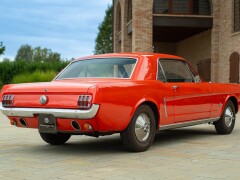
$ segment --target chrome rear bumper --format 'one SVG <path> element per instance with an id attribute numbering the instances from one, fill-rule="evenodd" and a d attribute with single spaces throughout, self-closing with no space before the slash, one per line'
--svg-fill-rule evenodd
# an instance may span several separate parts
<path id="1" fill-rule="evenodd" d="M 34 117 L 34 115 L 41 114 L 51 114 L 58 118 L 67 118 L 86 119 L 90 119 L 96 116 L 97 112 L 98 112 L 99 106 L 98 104 L 93 104 L 91 108 L 88 110 L 69 109 L 60 109 L 42 108 L 14 108 L 8 107 L 6 108 L 2 106 L 2 102 L 0 102 L 0 110 L 4 115 L 8 116 L 27 117 Z"/>

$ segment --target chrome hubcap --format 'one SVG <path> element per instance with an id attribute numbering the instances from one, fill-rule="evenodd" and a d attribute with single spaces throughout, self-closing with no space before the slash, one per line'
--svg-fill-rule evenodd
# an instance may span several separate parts
<path id="1" fill-rule="evenodd" d="M 135 132 L 137 139 L 141 142 L 143 142 L 147 140 L 150 134 L 150 119 L 145 113 L 141 113 L 143 114 L 140 114 L 137 118 L 135 126 Z"/>
<path id="2" fill-rule="evenodd" d="M 227 127 L 231 127 L 232 124 L 234 119 L 235 119 L 232 108 L 230 107 L 228 107 L 225 112 L 225 123 Z"/>

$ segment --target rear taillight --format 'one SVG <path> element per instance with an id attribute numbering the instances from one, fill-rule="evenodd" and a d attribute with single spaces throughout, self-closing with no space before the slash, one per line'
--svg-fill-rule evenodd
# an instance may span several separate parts
<path id="1" fill-rule="evenodd" d="M 82 109 L 89 109 L 92 105 L 92 95 L 80 95 L 77 103 L 78 107 Z"/>
<path id="2" fill-rule="evenodd" d="M 2 99 L 2 105 L 6 107 L 12 106 L 13 104 L 14 99 L 14 95 L 4 95 Z"/>

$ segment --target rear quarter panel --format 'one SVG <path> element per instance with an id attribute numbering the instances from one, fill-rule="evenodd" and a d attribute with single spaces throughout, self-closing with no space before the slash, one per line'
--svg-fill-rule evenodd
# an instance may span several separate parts
<path id="1" fill-rule="evenodd" d="M 213 91 L 212 98 L 213 96 L 212 103 L 212 110 L 211 117 L 220 117 L 224 109 L 226 102 L 231 98 L 235 98 L 237 103 L 236 105 L 239 106 L 240 100 L 240 86 L 235 84 L 225 84 L 215 83 L 211 83 L 212 93 Z"/>
<path id="2" fill-rule="evenodd" d="M 161 84 L 154 81 L 125 81 L 127 82 L 115 83 L 108 83 L 102 84 L 98 92 L 98 96 L 95 103 L 99 103 L 100 107 L 99 111 L 96 117 L 100 131 L 121 131 L 125 129 L 129 123 L 133 115 L 136 110 L 143 102 L 150 101 L 156 105 L 158 110 L 163 103 L 163 97 L 167 92 Z"/>

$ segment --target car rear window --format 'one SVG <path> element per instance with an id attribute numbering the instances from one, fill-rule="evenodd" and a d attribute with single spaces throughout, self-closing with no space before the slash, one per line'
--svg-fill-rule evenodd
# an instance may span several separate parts
<path id="1" fill-rule="evenodd" d="M 100 59 L 91 59 L 75 61 L 70 64 L 57 78 L 58 80 L 60 79 L 73 78 L 130 78 L 132 74 L 137 61 L 136 59 L 128 58 L 102 58 Z"/>

